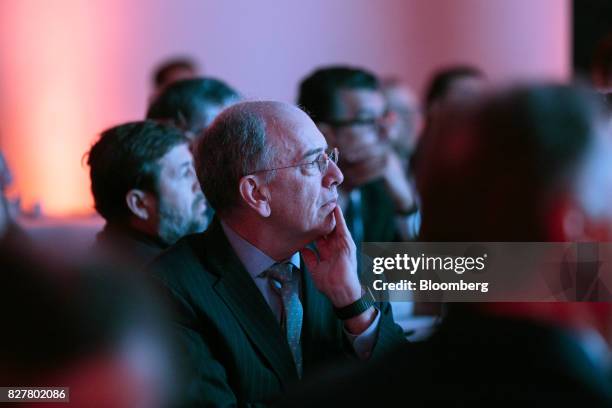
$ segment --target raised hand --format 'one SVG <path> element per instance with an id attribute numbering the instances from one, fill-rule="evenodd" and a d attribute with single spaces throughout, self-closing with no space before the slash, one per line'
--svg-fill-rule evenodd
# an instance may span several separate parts
<path id="1" fill-rule="evenodd" d="M 301 253 L 317 289 L 327 296 L 337 309 L 352 304 L 362 297 L 362 289 L 359 282 L 357 271 L 356 246 L 347 227 L 340 207 L 336 206 L 334 210 L 336 225 L 333 231 L 326 236 L 320 238 L 315 242 L 319 253 L 319 257 L 311 250 L 307 248 L 302 248 Z M 365 331 L 373 323 L 377 312 L 371 307 L 359 315 L 344 321 L 345 328 L 352 334 L 357 335 Z"/>
<path id="2" fill-rule="evenodd" d="M 333 209 L 336 225 L 333 231 L 329 234 L 320 238 L 315 242 L 319 253 L 319 257 L 310 249 L 304 247 L 301 251 L 302 256 L 311 275 L 317 289 L 327 296 L 335 307 L 342 307 L 357 301 L 361 296 L 361 288 L 357 273 L 356 247 L 347 227 L 340 207 L 338 205 Z"/>

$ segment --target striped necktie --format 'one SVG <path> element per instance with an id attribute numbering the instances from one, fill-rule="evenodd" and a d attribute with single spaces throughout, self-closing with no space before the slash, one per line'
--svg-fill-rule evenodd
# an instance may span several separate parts
<path id="1" fill-rule="evenodd" d="M 299 274 L 295 272 L 292 263 L 277 263 L 270 267 L 266 272 L 270 284 L 274 291 L 279 295 L 282 302 L 282 308 L 281 327 L 283 330 L 290 348 L 298 373 L 300 378 L 302 374 L 302 359 L 300 341 L 303 316 L 303 309 L 299 297 Z"/>

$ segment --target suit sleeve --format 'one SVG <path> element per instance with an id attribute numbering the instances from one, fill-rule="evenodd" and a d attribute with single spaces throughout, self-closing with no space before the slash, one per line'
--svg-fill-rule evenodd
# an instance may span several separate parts
<path id="1" fill-rule="evenodd" d="M 381 312 L 377 336 L 377 340 L 372 350 L 370 357 L 376 359 L 390 351 L 402 345 L 407 343 L 402 328 L 394 322 L 391 304 L 386 301 L 384 302 L 376 302 L 375 307 Z M 358 268 L 359 278 L 362 284 L 367 287 L 373 287 L 373 278 L 378 275 L 364 273 L 364 270 L 371 270 L 372 259 L 363 253 L 361 256 L 361 262 L 358 263 Z"/>
<path id="2" fill-rule="evenodd" d="M 393 318 L 391 305 L 387 302 L 378 303 L 377 306 L 381 314 L 378 331 L 378 337 L 371 354 L 371 359 L 377 359 L 402 345 L 407 343 L 402 330 L 400 326 L 395 323 Z"/>

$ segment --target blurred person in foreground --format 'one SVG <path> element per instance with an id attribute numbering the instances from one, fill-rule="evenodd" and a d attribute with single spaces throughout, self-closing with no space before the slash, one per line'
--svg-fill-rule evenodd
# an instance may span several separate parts
<path id="1" fill-rule="evenodd" d="M 224 110 L 207 129 L 196 149 L 197 171 L 205 193 L 217 214 L 207 232 L 185 237 L 163 254 L 151 265 L 161 290 L 175 307 L 175 326 L 189 370 L 188 378 L 182 387 L 185 406 L 266 406 L 300 378 L 316 378 L 322 365 L 336 363 L 332 369 L 348 361 L 375 359 L 403 342 L 401 331 L 393 322 L 389 307 L 374 305 L 361 286 L 357 273 L 356 249 L 337 204 L 338 190 L 344 178 L 337 165 L 338 151 L 328 144 L 308 115 L 294 106 L 277 102 L 243 102 Z"/>
<path id="2" fill-rule="evenodd" d="M 437 118 L 441 113 L 455 106 L 473 103 L 486 94 L 487 88 L 486 78 L 483 72 L 476 67 L 468 65 L 453 65 L 439 69 L 432 74 L 427 85 L 423 105 L 423 122 L 420 136 L 413 150 L 409 164 L 409 174 L 413 176 L 421 156 L 422 136 L 429 134 L 428 128 L 435 125 Z M 433 303 L 425 304 L 418 305 L 422 309 L 419 313 L 441 317 L 442 313 L 440 306 Z M 412 218 L 412 222 L 409 226 L 412 233 L 418 236 L 421 226 L 421 214 L 418 210 Z M 415 194 L 418 202 L 418 187 Z"/>
<path id="3" fill-rule="evenodd" d="M 487 81 L 485 75 L 479 68 L 469 65 L 454 65 L 442 68 L 433 72 L 428 80 L 423 100 L 423 110 L 424 120 L 421 134 L 425 135 L 429 133 L 428 128 L 434 125 L 437 117 L 443 112 L 454 106 L 459 106 L 463 104 L 469 104 L 486 94 L 488 87 Z M 420 149 L 423 143 L 417 143 L 410 165 L 412 174 L 414 172 L 421 154 Z"/>
<path id="4" fill-rule="evenodd" d="M 131 267 L 140 269 L 170 245 L 185 235 L 203 231 L 206 226 L 206 203 L 195 173 L 193 159 L 189 146 L 189 141 L 179 129 L 152 121 L 142 121 L 123 124 L 106 130 L 88 152 L 88 163 L 90 170 L 91 187 L 96 210 L 106 221 L 105 227 L 97 236 L 94 249 L 104 256 L 116 257 L 120 261 L 129 263 Z"/>
<path id="5" fill-rule="evenodd" d="M 16 238 L 8 217 L 6 202 L 0 192 L 0 295 L 0 320 L 6 328 L 0 338 L 0 384 L 14 388 L 35 387 L 68 387 L 69 403 L 47 403 L 43 406 L 108 407 L 122 408 L 165 407 L 173 398 L 173 384 L 178 371 L 170 363 L 167 338 L 158 320 L 161 309 L 137 285 L 111 277 L 109 271 L 63 265 L 45 256 L 27 241 Z M 40 406 L 39 402 L 17 402 L 5 406 L 33 407 Z"/>
<path id="6" fill-rule="evenodd" d="M 148 108 L 147 119 L 166 120 L 185 131 L 189 138 L 194 139 L 203 132 L 205 128 L 209 126 L 217 115 L 224 109 L 240 100 L 240 95 L 232 88 L 224 82 L 214 78 L 193 78 L 178 81 L 168 86 L 152 103 Z"/>
<path id="7" fill-rule="evenodd" d="M 563 86 L 545 85 L 519 88 L 494 95 L 482 103 L 443 113 L 424 141 L 423 160 L 417 169 L 417 179 L 422 200 L 422 240 L 434 242 L 507 242 L 511 241 L 552 242 L 597 239 L 612 226 L 612 165 L 609 158 L 612 153 L 612 140 L 603 133 L 599 108 L 590 93 Z M 297 392 L 284 406 L 390 406 L 403 397 L 409 406 L 492 406 L 509 403 L 533 406 L 572 406 L 607 407 L 612 405 L 609 371 L 610 354 L 603 339 L 609 327 L 611 308 L 607 303 L 494 303 L 450 304 L 448 316 L 437 333 L 428 340 L 390 355 L 367 369 L 333 380 L 325 378 Z"/>
<path id="8" fill-rule="evenodd" d="M 345 178 L 344 182 L 339 188 L 339 202 L 345 213 L 348 226 L 357 245 L 363 242 L 386 242 L 413 238 L 407 229 L 407 218 L 416 211 L 416 201 L 399 158 L 392 148 L 389 134 L 395 119 L 394 114 L 389 111 L 378 80 L 373 74 L 363 69 L 345 66 L 331 66 L 318 69 L 300 82 L 297 104 L 308 113 L 326 139 L 329 146 L 337 146 L 342 153 L 339 164 Z"/>

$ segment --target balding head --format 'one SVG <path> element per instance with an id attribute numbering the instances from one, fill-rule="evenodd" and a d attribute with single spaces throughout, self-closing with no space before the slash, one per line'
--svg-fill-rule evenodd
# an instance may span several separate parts
<path id="1" fill-rule="evenodd" d="M 222 214 L 237 206 L 239 202 L 238 183 L 243 176 L 261 169 L 271 168 L 275 162 L 275 148 L 279 144 L 278 136 L 288 132 L 296 132 L 299 124 L 308 119 L 307 115 L 295 106 L 279 102 L 265 101 L 239 103 L 223 111 L 206 131 L 195 149 L 197 171 L 204 193 L 215 210 Z M 274 172 L 270 172 L 265 174 L 269 179 L 274 176 Z"/>

